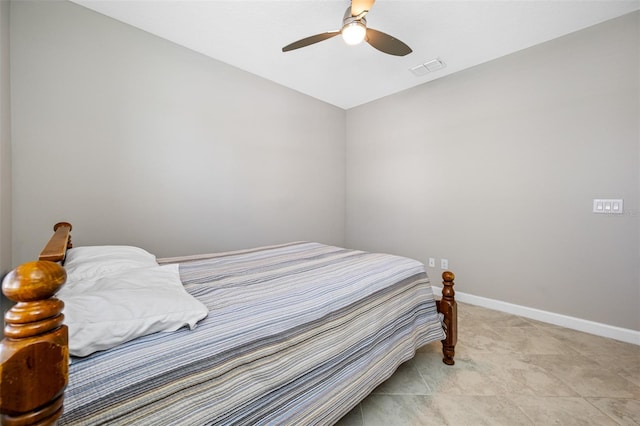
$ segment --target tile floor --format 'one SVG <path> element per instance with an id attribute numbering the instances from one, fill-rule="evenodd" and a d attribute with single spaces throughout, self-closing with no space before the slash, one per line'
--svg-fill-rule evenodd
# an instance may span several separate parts
<path id="1" fill-rule="evenodd" d="M 393 376 L 379 387 L 340 421 L 337 426 L 471 425 L 640 425 L 640 346 L 633 345 L 467 304 L 459 304 L 459 331 L 455 367 L 441 363 L 441 344 L 437 342 L 421 348 L 414 358 L 400 366 Z"/>

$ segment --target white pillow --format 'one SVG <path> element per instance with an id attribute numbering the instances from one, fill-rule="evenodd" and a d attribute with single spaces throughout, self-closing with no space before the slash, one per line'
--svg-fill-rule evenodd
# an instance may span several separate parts
<path id="1" fill-rule="evenodd" d="M 69 329 L 69 351 L 72 356 L 86 356 L 96 351 L 108 349 L 141 336 L 157 332 L 168 332 L 177 330 L 186 325 L 193 329 L 198 321 L 206 317 L 208 313 L 206 306 L 186 292 L 180 280 L 177 264 L 134 269 L 77 283 L 69 287 L 64 286 L 56 295 L 65 303 L 64 311 L 65 321 Z"/>
<path id="2" fill-rule="evenodd" d="M 87 246 L 73 248 L 67 251 L 64 266 L 67 273 L 67 282 L 71 282 L 92 279 L 112 273 L 137 268 L 153 266 L 157 266 L 156 257 L 152 254 L 140 248 L 131 246 Z"/>

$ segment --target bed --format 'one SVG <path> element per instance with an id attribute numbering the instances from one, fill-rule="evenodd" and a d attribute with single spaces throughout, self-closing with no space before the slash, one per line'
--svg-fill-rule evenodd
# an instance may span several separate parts
<path id="1" fill-rule="evenodd" d="M 0 407 L 3 425 L 50 424 L 73 425 L 114 424 L 243 424 L 333 424 L 346 414 L 425 344 L 440 340 L 443 348 L 443 362 L 452 365 L 458 331 L 452 272 L 443 273 L 443 297 L 435 301 L 423 264 L 404 257 L 358 251 L 311 242 L 296 242 L 239 251 L 153 260 L 152 266 L 129 265 L 133 260 L 101 262 L 98 269 L 79 254 L 105 248 L 71 248 L 71 224 L 60 222 L 38 260 L 21 265 L 4 277 L 4 295 L 18 303 L 5 315 L 6 326 L 0 361 Z M 168 277 L 179 282 L 170 305 L 163 306 L 161 282 Z M 96 325 L 87 323 L 84 310 L 105 320 Z M 96 300 L 102 290 L 110 295 Z M 116 292 L 122 286 L 128 297 Z"/>

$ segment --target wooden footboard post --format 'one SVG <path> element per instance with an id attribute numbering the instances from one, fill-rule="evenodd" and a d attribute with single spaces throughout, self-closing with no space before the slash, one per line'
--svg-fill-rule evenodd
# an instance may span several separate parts
<path id="1" fill-rule="evenodd" d="M 438 304 L 439 311 L 444 315 L 444 322 L 446 330 L 446 338 L 442 340 L 443 352 L 443 362 L 448 365 L 454 365 L 455 346 L 457 341 L 457 304 L 455 300 L 455 292 L 453 288 L 454 284 L 455 274 L 449 271 L 445 271 L 442 275 L 443 281 L 442 298 Z"/>
<path id="2" fill-rule="evenodd" d="M 2 288 L 5 296 L 18 303 L 5 314 L 4 338 L 0 344 L 0 409 L 2 425 L 43 425 L 54 424 L 62 414 L 63 394 L 68 378 L 68 329 L 63 323 L 63 302 L 53 297 L 66 280 L 66 272 L 59 264 L 48 261 L 35 261 L 21 265 L 9 273 L 3 281 Z"/>

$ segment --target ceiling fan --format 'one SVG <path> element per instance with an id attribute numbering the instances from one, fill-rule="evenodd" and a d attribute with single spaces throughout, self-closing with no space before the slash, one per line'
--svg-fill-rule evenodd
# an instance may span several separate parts
<path id="1" fill-rule="evenodd" d="M 411 48 L 401 41 L 383 32 L 370 28 L 366 28 L 366 21 L 365 17 L 373 5 L 376 0 L 352 0 L 351 5 L 345 12 L 343 19 L 343 25 L 341 30 L 337 31 L 331 31 L 307 37 L 292 43 L 282 48 L 283 52 L 299 49 L 336 36 L 342 34 L 344 41 L 350 45 L 356 45 L 363 41 L 368 42 L 371 46 L 380 51 L 389 54 L 397 56 L 404 56 L 412 52 Z"/>

